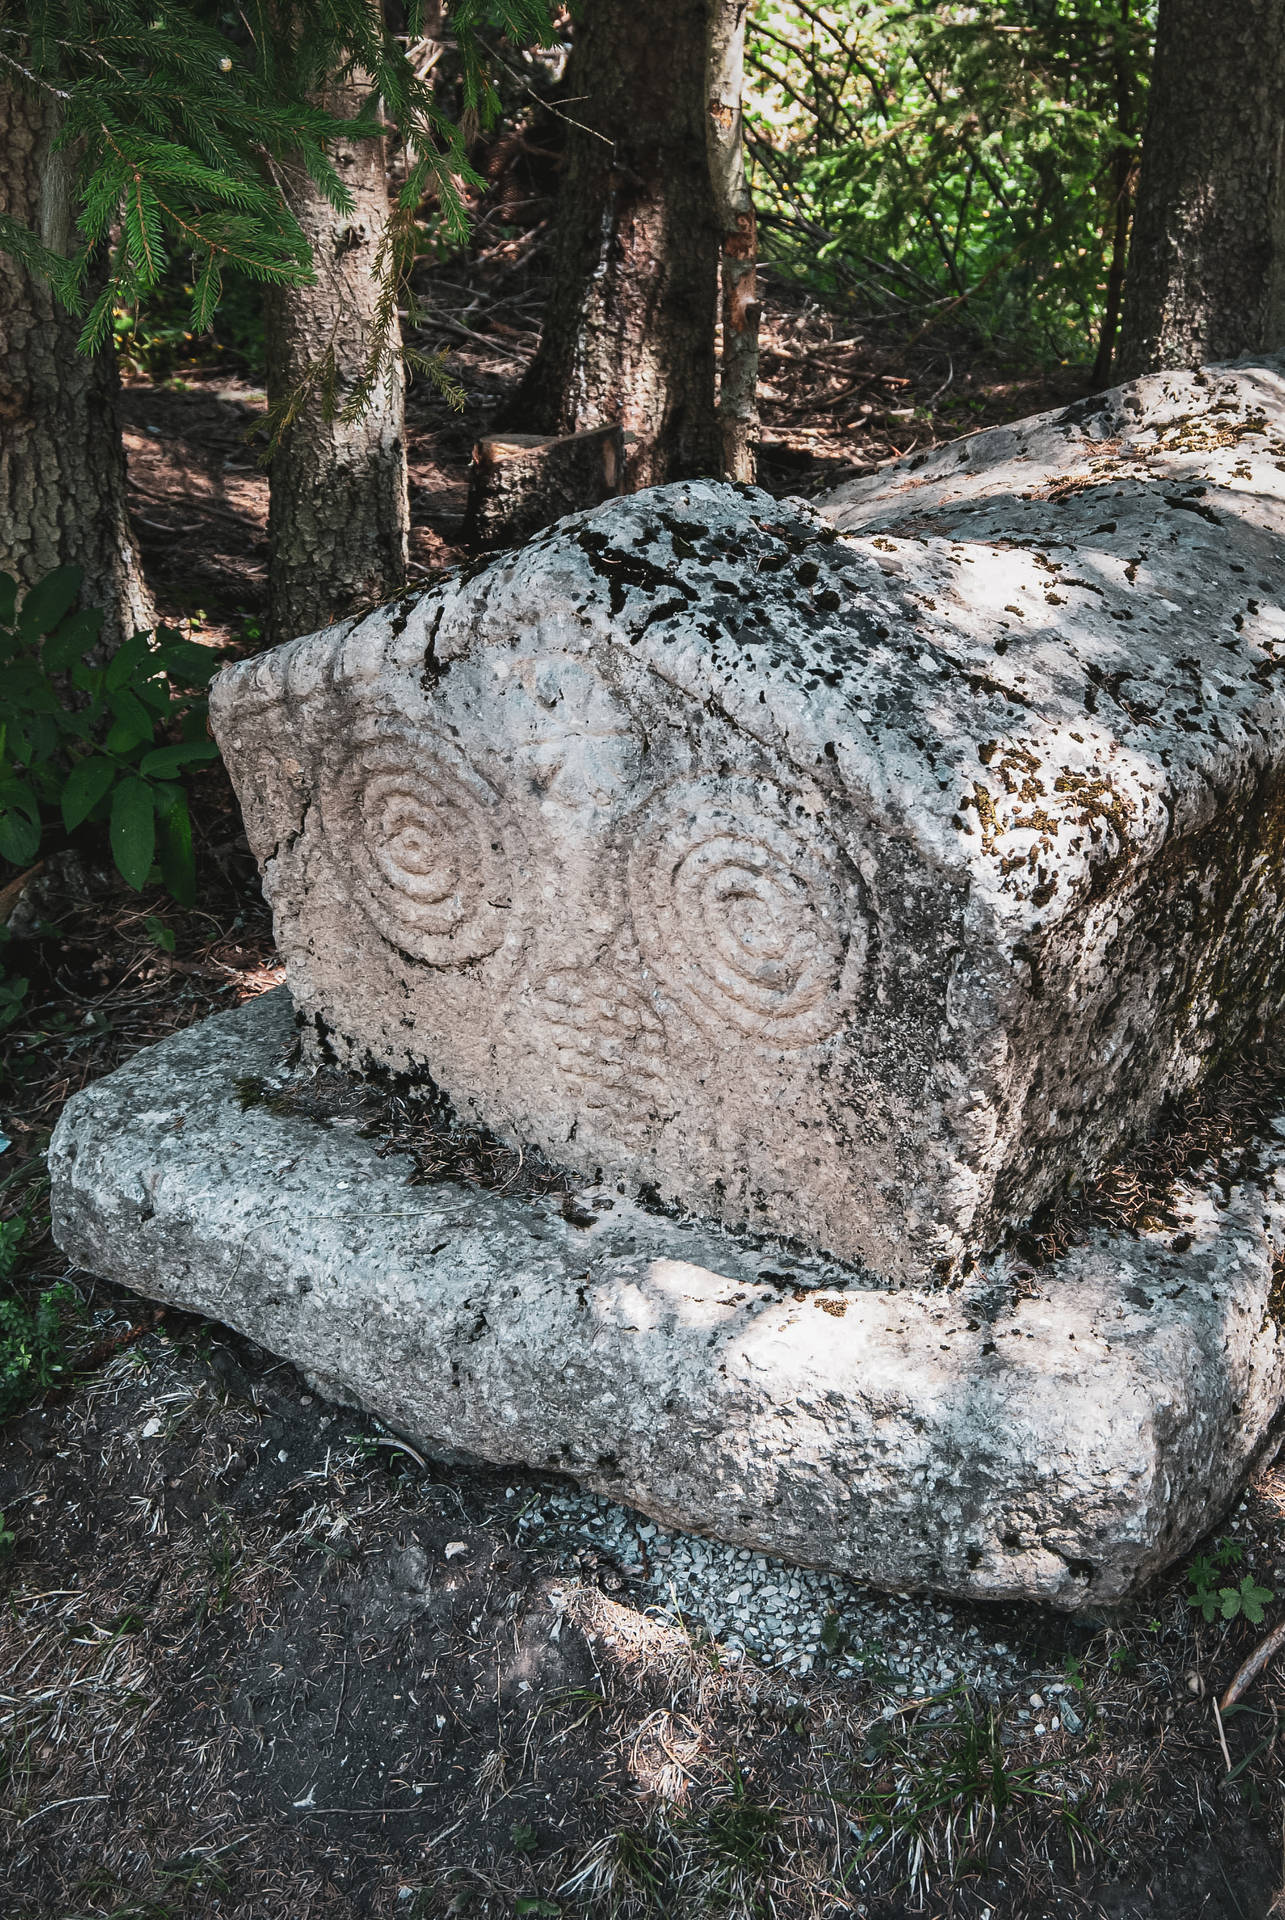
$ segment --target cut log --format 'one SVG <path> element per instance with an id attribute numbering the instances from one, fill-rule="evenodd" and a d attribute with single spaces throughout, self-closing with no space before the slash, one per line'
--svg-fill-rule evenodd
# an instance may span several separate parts
<path id="1" fill-rule="evenodd" d="M 558 437 L 524 434 L 487 436 L 474 445 L 465 536 L 469 543 L 483 549 L 519 544 L 566 514 L 597 505 L 619 493 L 624 454 L 623 430 L 617 423 Z"/>

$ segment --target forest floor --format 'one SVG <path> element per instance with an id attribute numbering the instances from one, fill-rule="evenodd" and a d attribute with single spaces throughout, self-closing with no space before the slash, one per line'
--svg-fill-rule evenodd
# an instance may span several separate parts
<path id="1" fill-rule="evenodd" d="M 292 1368 L 220 1329 L 75 1272 L 59 1338 L 44 1349 L 47 1388 L 0 1427 L 0 1904 L 5 1920 L 346 1920 L 346 1916 L 566 1916 L 568 1920 L 909 1920 L 1264 1920 L 1282 1883 L 1282 1797 L 1277 1740 L 1285 1678 L 1271 1668 L 1220 1728 L 1211 1702 L 1271 1622 L 1201 1617 L 1190 1605 L 1190 1562 L 1119 1612 L 1068 1619 L 1038 1611 L 902 1601 L 897 1645 L 862 1638 L 863 1593 L 852 1583 L 808 1672 L 727 1655 L 677 1581 L 664 1601 L 633 1556 L 606 1549 L 548 1477 L 424 1464 L 369 1418 L 320 1402 Z M 32 986 L 22 1018 L 0 1037 L 0 1070 L 9 1103 L 0 1214 L 28 1222 L 13 1283 L 28 1303 L 65 1276 L 47 1232 L 42 1153 L 63 1102 L 141 1046 L 278 982 L 270 928 L 226 780 L 203 773 L 195 799 L 202 906 L 190 912 L 74 860 L 54 861 L 20 902 L 15 926 Z M 814 492 L 916 446 L 1065 401 L 1083 390 L 1083 371 L 1017 372 L 929 337 L 900 349 L 783 294 L 769 307 L 764 480 L 778 491 Z M 133 502 L 162 613 L 248 651 L 260 643 L 265 586 L 267 490 L 254 443 L 263 395 L 226 369 L 192 368 L 127 387 Z M 535 344 L 526 316 L 460 279 L 443 314 L 469 404 L 462 416 L 417 387 L 411 404 L 415 564 L 425 574 L 457 557 L 471 442 Z M 1285 1597 L 1285 1469 L 1267 1469 L 1205 1552 Z M 1008 1657 L 1004 1686 L 906 1686 L 940 1642 L 971 1639 Z"/>

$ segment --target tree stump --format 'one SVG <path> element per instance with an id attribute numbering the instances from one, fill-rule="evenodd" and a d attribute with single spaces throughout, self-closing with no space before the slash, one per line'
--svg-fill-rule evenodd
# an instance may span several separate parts
<path id="1" fill-rule="evenodd" d="M 473 448 L 465 536 L 469 543 L 483 549 L 521 543 L 562 516 L 599 503 L 618 494 L 624 458 L 624 435 L 618 423 L 557 437 L 526 434 L 501 434 L 483 438 Z"/>

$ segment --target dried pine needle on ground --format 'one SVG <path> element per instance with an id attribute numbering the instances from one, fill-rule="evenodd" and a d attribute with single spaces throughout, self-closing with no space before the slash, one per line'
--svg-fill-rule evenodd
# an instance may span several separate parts
<path id="1" fill-rule="evenodd" d="M 1115 1618 L 1079 1620 L 889 1596 L 666 1530 L 544 1476 L 425 1464 L 370 1419 L 319 1400 L 293 1370 L 220 1329 L 75 1275 L 51 1366 L 1 1430 L 0 1863 L 7 1920 L 216 1915 L 249 1920 L 395 1915 L 721 1916 L 720 1920 L 1091 1915 L 1120 1920 L 1264 1913 L 1280 1883 L 1277 1727 L 1285 1674 L 1271 1666 L 1227 1721 L 1228 1774 L 1210 1702 L 1264 1633 L 1263 1613 L 1225 1612 L 1221 1593 L 1285 1591 L 1285 1474 L 1266 1472 L 1205 1556 Z M 31 1217 L 6 1293 L 27 1308 L 64 1275 L 41 1225 L 40 1149 L 63 1098 L 141 1044 L 276 981 L 266 926 L 225 811 L 227 882 L 198 916 L 97 881 L 47 902 L 31 1014 L 0 1040 L 16 1105 L 4 1210 Z M 426 1178 L 446 1170 L 440 1136 L 388 1096 L 378 1118 L 422 1154 Z M 507 1183 L 518 1174 L 482 1139 L 463 1142 L 465 1177 Z M 1204 1113 L 1192 1121 L 1202 1153 L 1217 1146 Z M 157 944 L 149 915 L 174 932 L 173 951 Z M 1141 1183 L 1161 1194 L 1167 1161 Z M 1256 1088 L 1224 1097 L 1237 1113 Z"/>

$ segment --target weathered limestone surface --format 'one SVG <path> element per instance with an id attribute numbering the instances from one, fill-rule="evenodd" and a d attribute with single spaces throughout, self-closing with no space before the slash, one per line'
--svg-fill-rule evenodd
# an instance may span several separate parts
<path id="1" fill-rule="evenodd" d="M 273 1079 L 294 1029 L 281 991 L 167 1040 L 70 1100 L 51 1146 L 55 1234 L 70 1258 L 156 1298 L 223 1319 L 360 1402 L 419 1445 L 563 1471 L 664 1521 L 888 1585 L 1079 1606 L 1117 1601 L 1214 1523 L 1261 1451 L 1285 1386 L 1282 1338 L 1269 1308 L 1273 1261 L 1285 1240 L 1285 1140 L 1262 1151 L 1253 1183 L 1180 1195 L 1191 1243 L 1179 1254 L 1166 1235 L 1096 1239 L 1039 1275 L 996 1262 L 955 1290 L 872 1288 L 861 1276 L 711 1227 L 680 1225 L 605 1189 L 580 1195 L 568 1221 L 556 1199 L 532 1202 L 449 1185 L 407 1188 L 408 1165 L 341 1127 L 240 1106 L 238 1079 Z"/>
<path id="2" fill-rule="evenodd" d="M 1109 1154 L 1228 1051 L 1277 1022 L 1285 989 L 1281 872 L 1285 858 L 1285 384 L 1274 369 L 1149 378 L 1057 415 L 985 434 L 838 492 L 820 515 L 756 491 L 696 482 L 613 501 L 434 589 L 224 672 L 211 709 L 263 870 L 297 1007 L 347 1057 L 433 1077 L 463 1113 L 580 1169 L 641 1183 L 723 1221 L 761 1223 L 905 1281 L 950 1268 Z"/>

